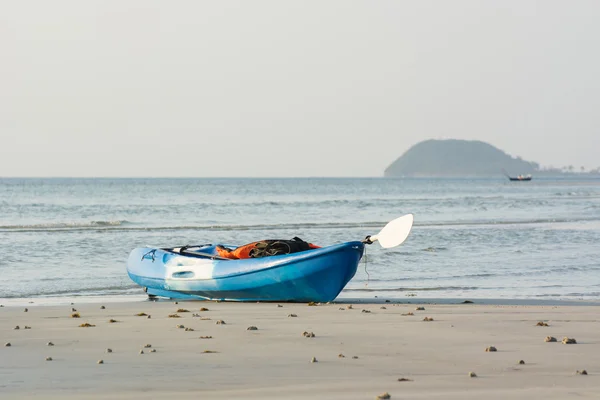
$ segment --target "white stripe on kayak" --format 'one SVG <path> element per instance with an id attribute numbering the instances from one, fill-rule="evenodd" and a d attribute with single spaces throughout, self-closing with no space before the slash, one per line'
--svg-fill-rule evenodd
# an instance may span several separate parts
<path id="1" fill-rule="evenodd" d="M 213 279 L 214 263 L 212 260 L 199 258 L 186 257 L 182 256 L 183 257 L 174 257 L 165 263 L 166 275 L 166 279 L 187 280 L 204 280 Z M 189 277 L 173 277 L 173 273 L 181 273 L 184 272 L 190 272 L 194 274 Z"/>

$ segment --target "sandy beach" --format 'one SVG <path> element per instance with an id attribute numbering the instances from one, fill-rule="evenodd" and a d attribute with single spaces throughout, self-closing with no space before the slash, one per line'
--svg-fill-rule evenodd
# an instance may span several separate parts
<path id="1" fill-rule="evenodd" d="M 5 399 L 92 399 L 136 399 L 161 397 L 226 399 L 374 399 L 386 393 L 393 399 L 555 399 L 600 397 L 600 334 L 600 306 L 550 306 L 457 304 L 337 303 L 314 305 L 281 303 L 242 304 L 219 302 L 131 302 L 39 306 L 34 303 L 25 306 L 4 305 L 0 310 L 0 398 Z M 577 344 L 562 344 L 564 337 L 575 339 Z M 547 335 L 556 338 L 557 342 L 545 342 Z M 491 345 L 498 351 L 486 351 Z M 586 369 L 587 375 L 575 373 Z"/>

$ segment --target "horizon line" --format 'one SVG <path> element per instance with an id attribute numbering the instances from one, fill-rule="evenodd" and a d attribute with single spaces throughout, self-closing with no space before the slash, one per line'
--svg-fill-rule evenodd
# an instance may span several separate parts
<path id="1" fill-rule="evenodd" d="M 420 176 L 387 176 L 383 175 L 371 176 L 0 176 L 0 179 L 410 179 L 453 178 L 484 178 L 507 177 L 503 174 L 482 174 L 480 175 L 448 175 L 444 176 L 440 175 Z M 552 176 L 581 176 L 585 175 L 592 176 L 596 176 L 600 175 L 598 172 L 584 171 L 570 172 L 538 171 L 539 175 L 547 177 Z"/>

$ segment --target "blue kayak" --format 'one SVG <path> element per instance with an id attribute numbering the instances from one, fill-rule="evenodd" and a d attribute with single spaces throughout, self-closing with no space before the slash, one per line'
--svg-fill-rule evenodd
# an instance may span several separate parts
<path id="1" fill-rule="evenodd" d="M 352 241 L 335 245 L 288 254 L 263 257 L 231 260 L 218 258 L 215 245 L 165 249 L 148 247 L 134 249 L 130 254 L 127 264 L 127 273 L 134 282 L 144 288 L 148 295 L 166 297 L 176 299 L 192 299 L 234 301 L 327 302 L 335 299 L 346 285 L 354 276 L 364 251 L 364 242 Z"/>

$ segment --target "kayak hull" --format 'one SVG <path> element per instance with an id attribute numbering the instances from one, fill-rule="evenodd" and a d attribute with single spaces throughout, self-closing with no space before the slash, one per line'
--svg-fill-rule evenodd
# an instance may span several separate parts
<path id="1" fill-rule="evenodd" d="M 211 259 L 207 257 L 181 255 L 171 251 L 147 247 L 135 249 L 130 253 L 127 265 L 128 275 L 134 282 L 143 287 L 149 295 L 181 299 L 192 299 L 234 301 L 327 302 L 335 299 L 355 274 L 364 250 L 364 243 L 356 241 L 291 254 L 239 260 L 227 260 Z M 210 254 L 214 249 L 199 249 Z"/>

